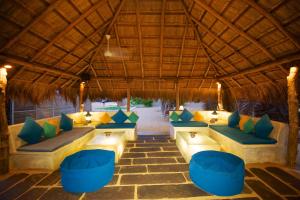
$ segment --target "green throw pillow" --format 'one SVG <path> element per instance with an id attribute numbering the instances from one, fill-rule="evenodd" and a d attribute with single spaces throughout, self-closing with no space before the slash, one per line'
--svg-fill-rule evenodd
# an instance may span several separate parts
<path id="1" fill-rule="evenodd" d="M 247 134 L 250 134 L 254 132 L 254 123 L 252 119 L 251 118 L 247 120 L 244 125 L 244 129 L 243 132 Z"/>
<path id="2" fill-rule="evenodd" d="M 137 114 L 134 112 L 133 112 L 129 115 L 128 119 L 133 123 L 136 123 L 137 122 L 139 118 Z"/>
<path id="3" fill-rule="evenodd" d="M 179 120 L 179 116 L 174 110 L 170 116 L 170 119 L 173 121 L 177 122 Z"/>
<path id="4" fill-rule="evenodd" d="M 18 136 L 20 138 L 25 141 L 29 144 L 34 144 L 40 142 L 43 134 L 43 128 L 30 117 L 26 117 L 26 119 L 24 123 L 24 125 L 21 131 Z"/>
<path id="5" fill-rule="evenodd" d="M 47 122 L 45 122 L 43 126 L 44 132 L 45 139 L 46 138 L 52 138 L 56 136 L 56 127 L 53 125 Z"/>
<path id="6" fill-rule="evenodd" d="M 61 115 L 60 124 L 60 129 L 63 129 L 65 131 L 69 131 L 73 129 L 73 120 L 66 115 L 67 114 L 62 113 Z"/>
<path id="7" fill-rule="evenodd" d="M 255 135 L 260 138 L 268 139 L 271 132 L 272 132 L 273 128 L 273 126 L 270 119 L 268 115 L 263 115 L 260 120 L 256 122 L 255 127 Z"/>

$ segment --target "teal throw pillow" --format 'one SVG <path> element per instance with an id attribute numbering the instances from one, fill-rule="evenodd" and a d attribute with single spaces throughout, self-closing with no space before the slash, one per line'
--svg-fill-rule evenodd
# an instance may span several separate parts
<path id="1" fill-rule="evenodd" d="M 129 115 L 128 119 L 133 123 L 136 123 L 137 122 L 139 118 L 137 114 L 134 112 L 133 112 Z"/>
<path id="2" fill-rule="evenodd" d="M 62 113 L 61 115 L 60 124 L 60 129 L 63 129 L 65 131 L 69 131 L 73 129 L 73 120 L 66 115 L 67 114 Z"/>
<path id="3" fill-rule="evenodd" d="M 268 115 L 263 115 L 259 121 L 258 120 L 256 124 L 255 125 L 255 135 L 260 138 L 263 138 L 268 139 L 271 132 L 272 132 L 273 128 L 273 126 Z"/>
<path id="4" fill-rule="evenodd" d="M 124 123 L 128 118 L 128 116 L 120 109 L 119 111 L 112 116 L 112 119 L 117 123 Z"/>
<path id="5" fill-rule="evenodd" d="M 44 137 L 47 138 L 52 138 L 56 136 L 56 126 L 53 125 L 47 122 L 45 122 L 43 126 L 44 133 Z"/>
<path id="6" fill-rule="evenodd" d="M 179 115 L 180 119 L 184 122 L 188 122 L 193 118 L 193 114 L 186 109 L 184 109 L 180 115 L 180 117 Z"/>
<path id="7" fill-rule="evenodd" d="M 252 119 L 251 118 L 247 120 L 244 125 L 244 129 L 243 132 L 247 134 L 250 134 L 254 132 L 254 123 Z"/>
<path id="8" fill-rule="evenodd" d="M 171 120 L 176 122 L 179 121 L 180 118 L 178 114 L 176 113 L 178 112 L 173 111 L 171 115 L 170 114 L 170 118 Z"/>
<path id="9" fill-rule="evenodd" d="M 18 136 L 20 138 L 29 144 L 34 144 L 40 142 L 43 134 L 43 128 L 30 117 L 26 117 L 23 128 L 21 130 Z"/>
<path id="10" fill-rule="evenodd" d="M 240 118 L 239 113 L 240 112 L 236 111 L 234 112 L 229 116 L 228 121 L 228 126 L 232 128 L 234 128 L 239 124 Z"/>

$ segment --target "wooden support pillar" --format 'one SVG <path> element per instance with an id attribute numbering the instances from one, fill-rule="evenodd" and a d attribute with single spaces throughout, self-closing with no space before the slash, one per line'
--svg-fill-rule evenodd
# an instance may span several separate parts
<path id="1" fill-rule="evenodd" d="M 297 154 L 297 144 L 299 124 L 298 123 L 298 104 L 297 91 L 298 71 L 298 67 L 291 67 L 290 70 L 289 76 L 287 76 L 288 95 L 288 99 L 289 119 L 289 129 L 288 144 L 288 148 L 287 163 L 289 167 L 295 167 Z"/>
<path id="2" fill-rule="evenodd" d="M 80 88 L 79 101 L 79 111 L 82 112 L 84 111 L 84 109 L 83 96 L 84 92 L 85 82 L 81 82 L 80 84 Z"/>
<path id="3" fill-rule="evenodd" d="M 218 101 L 218 105 L 217 109 L 220 110 L 224 110 L 223 105 L 222 97 L 221 90 L 222 88 L 220 87 L 222 87 L 221 83 L 217 82 L 217 89 Z"/>
<path id="4" fill-rule="evenodd" d="M 180 96 L 179 85 L 177 81 L 175 85 L 176 89 L 176 111 L 179 111 L 180 103 Z"/>
<path id="5" fill-rule="evenodd" d="M 5 68 L 3 67 L 4 68 L 0 68 L 0 174 L 8 173 L 9 169 L 9 142 L 8 137 L 9 139 L 8 129 L 8 125 L 6 113 L 6 101 L 5 92 L 7 81 L 6 77 L 7 73 Z"/>
<path id="6" fill-rule="evenodd" d="M 127 112 L 130 112 L 130 103 L 131 97 L 130 92 L 130 88 L 127 88 Z"/>

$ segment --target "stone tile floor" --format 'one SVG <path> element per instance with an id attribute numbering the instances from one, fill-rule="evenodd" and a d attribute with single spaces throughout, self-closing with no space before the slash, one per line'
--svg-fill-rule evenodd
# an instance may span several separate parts
<path id="1" fill-rule="evenodd" d="M 228 197 L 219 197 L 210 195 L 196 187 L 192 183 L 189 178 L 188 165 L 184 160 L 176 146 L 175 141 L 169 139 L 168 136 L 139 136 L 138 140 L 134 142 L 128 142 L 124 153 L 118 164 L 116 165 L 114 177 L 110 184 L 98 191 L 93 193 L 73 194 L 65 192 L 60 183 L 60 175 L 59 171 L 49 172 L 14 172 L 0 179 L 0 200 L 9 200 L 13 199 L 24 200 L 47 199 L 52 200 L 93 199 L 101 200 L 144 199 L 223 199 L 257 200 L 262 199 L 270 200 L 285 199 L 289 200 L 296 199 L 300 199 L 300 175 L 296 171 L 274 165 L 247 165 L 244 191 L 239 195 Z"/>

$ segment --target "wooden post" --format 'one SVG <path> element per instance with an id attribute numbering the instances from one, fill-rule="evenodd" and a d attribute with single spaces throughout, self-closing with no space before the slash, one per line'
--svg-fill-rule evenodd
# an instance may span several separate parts
<path id="1" fill-rule="evenodd" d="M 287 163 L 289 167 L 295 167 L 297 154 L 297 144 L 299 124 L 298 123 L 298 107 L 297 90 L 298 68 L 296 67 L 291 67 L 290 70 L 289 76 L 287 76 L 288 95 L 288 99 L 289 119 L 289 129 L 288 144 L 288 148 Z"/>
<path id="2" fill-rule="evenodd" d="M 179 111 L 180 103 L 180 96 L 179 85 L 177 81 L 175 85 L 176 89 L 176 111 Z"/>
<path id="3" fill-rule="evenodd" d="M 130 88 L 127 88 L 127 112 L 130 112 L 130 103 L 131 97 L 130 92 Z"/>
<path id="4" fill-rule="evenodd" d="M 83 96 L 84 92 L 85 82 L 81 82 L 80 85 L 80 89 L 79 104 L 79 111 L 82 112 L 84 111 L 84 109 Z"/>
<path id="5" fill-rule="evenodd" d="M 5 68 L 0 68 L 0 174 L 8 173 L 9 169 L 9 142 L 8 138 L 9 138 L 8 130 L 8 126 L 6 112 L 6 103 L 5 92 L 7 80 L 6 77 L 7 73 Z"/>
<path id="6" fill-rule="evenodd" d="M 217 82 L 217 88 L 218 102 L 218 110 L 224 110 L 223 105 L 221 91 L 221 83 Z"/>

